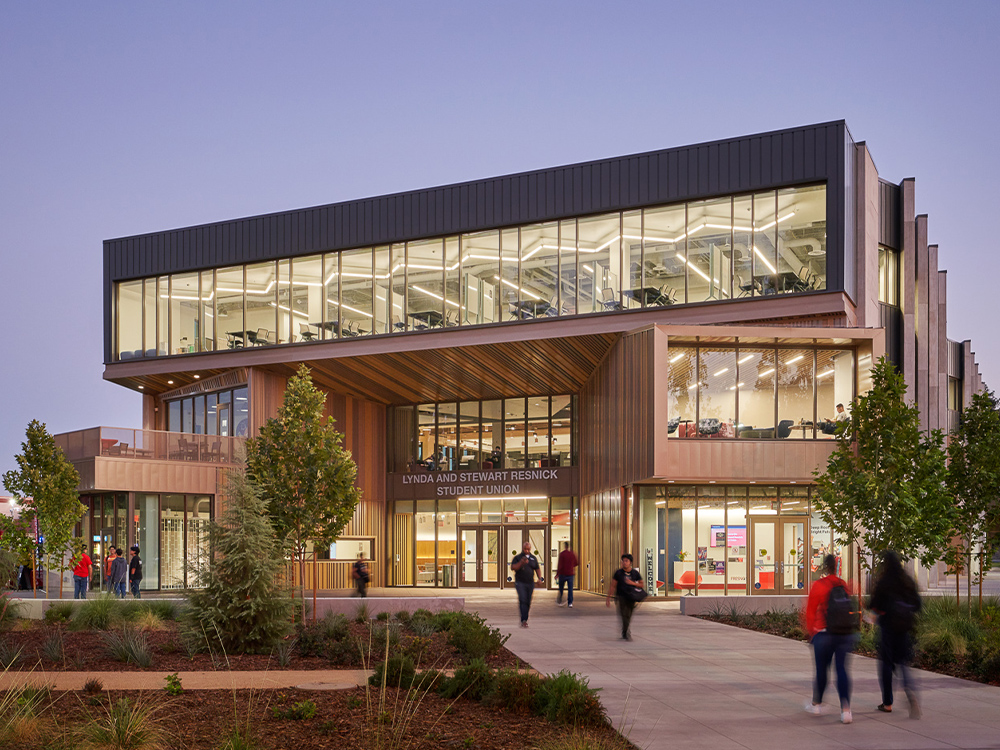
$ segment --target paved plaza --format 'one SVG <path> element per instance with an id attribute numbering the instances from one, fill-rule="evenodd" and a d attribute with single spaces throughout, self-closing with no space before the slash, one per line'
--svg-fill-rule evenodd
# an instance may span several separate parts
<path id="1" fill-rule="evenodd" d="M 829 714 L 812 717 L 802 709 L 811 692 L 811 650 L 804 643 L 682 616 L 676 603 L 644 603 L 633 620 L 633 642 L 622 641 L 614 611 L 593 595 L 578 596 L 573 610 L 556 607 L 552 592 L 540 592 L 533 605 L 528 630 L 519 628 L 514 592 L 466 595 L 466 609 L 480 611 L 493 625 L 513 634 L 506 646 L 544 674 L 566 669 L 588 675 L 591 686 L 601 688 L 601 698 L 615 724 L 637 745 L 648 750 L 705 750 L 845 749 L 1000 748 L 1000 688 L 917 670 L 921 688 L 923 719 L 909 720 L 904 696 L 897 695 L 897 711 L 886 715 L 875 710 L 881 701 L 874 659 L 854 656 L 851 662 L 854 724 L 840 725 L 835 686 L 831 683 L 826 696 Z"/>

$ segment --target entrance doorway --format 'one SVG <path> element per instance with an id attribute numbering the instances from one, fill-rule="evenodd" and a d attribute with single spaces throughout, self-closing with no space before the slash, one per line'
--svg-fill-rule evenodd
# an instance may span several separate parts
<path id="1" fill-rule="evenodd" d="M 499 527 L 459 527 L 461 557 L 459 587 L 499 587 L 501 583 L 499 541 L 501 532 Z"/>
<path id="2" fill-rule="evenodd" d="M 774 594 L 806 594 L 806 543 L 809 517 L 765 518 L 751 517 L 751 538 L 750 542 L 752 555 L 751 593 L 755 595 Z"/>
<path id="3" fill-rule="evenodd" d="M 538 559 L 541 575 L 545 580 L 545 585 L 548 589 L 552 583 L 550 574 L 548 575 L 546 562 L 551 557 L 547 553 L 547 530 L 545 526 L 505 527 L 505 552 L 506 556 L 504 562 L 505 568 L 504 579 L 509 585 L 513 586 L 513 571 L 509 569 L 513 557 L 521 553 L 524 542 L 529 541 L 531 545 L 531 551 Z"/>

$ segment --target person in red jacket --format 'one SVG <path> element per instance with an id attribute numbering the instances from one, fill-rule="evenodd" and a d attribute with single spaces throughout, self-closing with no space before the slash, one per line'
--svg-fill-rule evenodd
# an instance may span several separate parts
<path id="1" fill-rule="evenodd" d="M 837 586 L 847 587 L 846 583 L 836 575 L 837 561 L 835 555 L 828 555 L 824 558 L 823 567 L 826 575 L 812 585 L 806 607 L 806 626 L 813 648 L 816 668 L 812 701 L 806 703 L 806 710 L 813 714 L 821 714 L 823 698 L 831 661 L 835 661 L 837 688 L 841 706 L 841 721 L 846 724 L 853 722 L 850 704 L 850 683 L 847 671 L 847 657 L 854 648 L 856 637 L 854 633 L 838 634 L 827 631 L 826 613 L 831 591 Z"/>
<path id="2" fill-rule="evenodd" d="M 74 599 L 86 599 L 89 580 L 90 580 L 92 560 L 87 554 L 84 546 L 81 545 L 74 559 L 75 564 L 73 569 L 74 587 Z"/>
<path id="3" fill-rule="evenodd" d="M 576 555 L 570 548 L 569 542 L 563 542 L 563 549 L 558 556 L 557 565 L 557 569 L 559 589 L 557 599 L 558 606 L 563 606 L 563 595 L 564 585 L 568 584 L 568 595 L 567 599 L 568 607 L 573 608 L 573 589 L 574 585 L 575 571 L 578 566 L 578 560 Z"/>

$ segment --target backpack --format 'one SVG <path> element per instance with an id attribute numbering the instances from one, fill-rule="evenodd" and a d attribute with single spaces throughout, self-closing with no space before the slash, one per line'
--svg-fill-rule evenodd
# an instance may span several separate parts
<path id="1" fill-rule="evenodd" d="M 826 629 L 829 633 L 840 635 L 851 634 L 857 631 L 857 611 L 853 606 L 852 600 L 844 586 L 838 584 L 831 588 L 827 602 L 826 615 Z"/>
<path id="2" fill-rule="evenodd" d="M 913 604 L 904 600 L 898 596 L 890 600 L 889 610 L 885 613 L 883 621 L 888 629 L 900 633 L 910 632 L 914 629 L 916 622 L 917 607 Z"/>

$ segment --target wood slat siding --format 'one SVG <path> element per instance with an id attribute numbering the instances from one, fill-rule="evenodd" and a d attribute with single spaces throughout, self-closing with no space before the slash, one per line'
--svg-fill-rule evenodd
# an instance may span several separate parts
<path id="1" fill-rule="evenodd" d="M 168 493 L 217 494 L 216 466 L 196 462 L 162 461 L 119 458 L 96 457 L 73 462 L 80 475 L 79 491 L 106 491 Z"/>
<path id="2" fill-rule="evenodd" d="M 744 483 L 752 480 L 762 484 L 769 482 L 786 482 L 811 483 L 814 479 L 812 471 L 825 469 L 829 456 L 837 446 L 835 440 L 742 440 L 680 439 L 674 438 L 665 441 L 667 447 L 658 465 L 663 473 L 650 479 L 654 481 L 668 479 L 678 482 L 703 482 L 709 479 L 722 483 Z"/>
<path id="3" fill-rule="evenodd" d="M 318 581 L 317 591 L 325 591 L 344 589 L 353 589 L 355 585 L 352 576 L 352 569 L 353 563 L 344 561 L 319 560 L 314 563 L 309 559 L 305 566 L 304 578 L 307 602 L 311 602 L 311 593 L 314 577 Z M 384 578 L 384 568 L 375 561 L 368 561 L 371 586 L 384 586 L 378 582 Z M 289 578 L 294 586 L 299 586 L 300 573 L 298 565 L 289 566 L 290 572 Z"/>
<path id="4" fill-rule="evenodd" d="M 791 185 L 826 182 L 827 186 L 828 246 L 828 287 L 844 289 L 844 227 L 850 224 L 851 209 L 846 190 L 853 173 L 845 152 L 854 147 L 844 121 L 801 127 L 452 185 L 104 241 L 105 362 L 111 362 L 112 290 L 116 281 L 337 250 L 566 218 Z"/>
<path id="5" fill-rule="evenodd" d="M 579 551 L 580 567 L 577 578 L 577 584 L 580 589 L 598 593 L 606 592 L 610 584 L 612 574 L 619 567 L 621 554 L 625 551 L 622 546 L 622 538 L 625 528 L 622 517 L 622 492 L 620 488 L 581 497 L 580 506 L 580 547 Z"/>
<path id="6" fill-rule="evenodd" d="M 626 334 L 614 345 L 580 392 L 580 491 L 582 495 L 630 484 L 653 473 L 654 412 L 652 408 L 654 383 L 653 358 L 654 328 L 631 334 Z"/>

